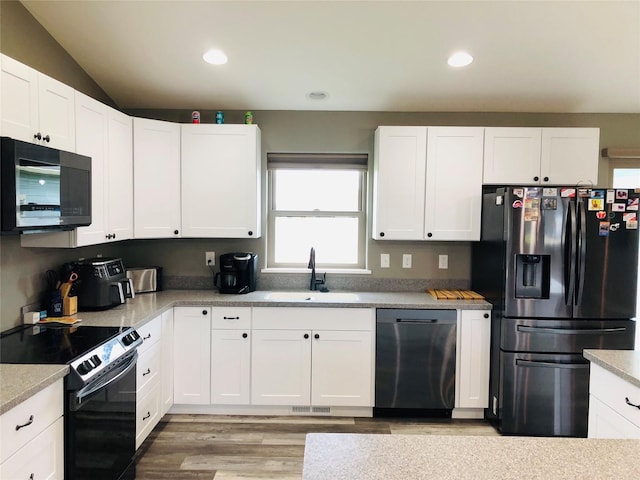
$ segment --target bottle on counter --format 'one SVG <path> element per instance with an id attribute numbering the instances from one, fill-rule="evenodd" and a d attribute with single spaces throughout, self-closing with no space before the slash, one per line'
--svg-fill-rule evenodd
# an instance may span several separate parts
<path id="1" fill-rule="evenodd" d="M 216 123 L 217 124 L 224 124 L 224 112 L 222 111 L 216 111 L 216 117 L 215 115 Z"/>
<path id="2" fill-rule="evenodd" d="M 245 124 L 249 125 L 253 124 L 253 114 L 251 111 L 247 111 L 245 114 Z"/>
<path id="3" fill-rule="evenodd" d="M 198 111 L 193 111 L 192 114 L 192 123 L 195 124 L 200 124 L 200 112 Z"/>

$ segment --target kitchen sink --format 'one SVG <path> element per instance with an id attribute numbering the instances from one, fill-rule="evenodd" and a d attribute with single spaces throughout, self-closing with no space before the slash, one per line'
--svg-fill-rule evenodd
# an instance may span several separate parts
<path id="1" fill-rule="evenodd" d="M 268 293 L 265 297 L 267 300 L 294 301 L 338 302 L 343 301 L 357 301 L 359 298 L 357 293 L 345 292 L 323 292 L 309 291 L 307 292 L 274 292 Z"/>

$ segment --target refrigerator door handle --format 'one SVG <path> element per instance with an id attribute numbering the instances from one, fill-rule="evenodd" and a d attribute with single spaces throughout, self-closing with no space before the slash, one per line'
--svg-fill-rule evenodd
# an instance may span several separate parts
<path id="1" fill-rule="evenodd" d="M 531 367 L 553 368 L 562 369 L 589 369 L 589 363 L 565 363 L 545 361 L 534 361 L 528 360 L 516 359 L 516 366 Z"/>
<path id="2" fill-rule="evenodd" d="M 582 335 L 605 334 L 614 334 L 628 331 L 627 328 L 623 327 L 611 328 L 605 328 L 601 329 L 597 328 L 589 329 L 570 329 L 560 328 L 538 327 L 533 327 L 522 325 L 517 325 L 517 332 L 528 333 L 541 333 L 557 335 Z"/>
<path id="3" fill-rule="evenodd" d="M 575 290 L 576 252 L 576 236 L 577 220 L 574 202 L 568 202 L 566 219 L 564 226 L 563 238 L 565 259 L 564 260 L 564 271 L 565 305 L 573 305 Z"/>
<path id="4" fill-rule="evenodd" d="M 577 268 L 576 272 L 577 280 L 577 291 L 575 305 L 581 305 L 584 290 L 586 262 L 585 260 L 586 254 L 586 214 L 584 204 L 580 199 L 577 202 L 579 225 L 578 223 L 577 257 Z"/>

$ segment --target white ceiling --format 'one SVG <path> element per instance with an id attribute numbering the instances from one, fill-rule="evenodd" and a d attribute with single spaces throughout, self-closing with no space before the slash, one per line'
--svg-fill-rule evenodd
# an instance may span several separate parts
<path id="1" fill-rule="evenodd" d="M 248 1 L 97 1 L 21 0 L 28 10 L 121 108 L 277 110 L 575 112 L 640 113 L 640 0 L 567 1 L 342 1 Z M 450 68 L 446 62 L 449 53 L 466 48 L 475 58 L 474 64 L 463 69 Z M 227 52 L 229 63 L 217 67 L 203 63 L 201 53 L 214 46 Z M 310 91 L 327 91 L 328 98 L 321 101 L 306 98 Z"/>

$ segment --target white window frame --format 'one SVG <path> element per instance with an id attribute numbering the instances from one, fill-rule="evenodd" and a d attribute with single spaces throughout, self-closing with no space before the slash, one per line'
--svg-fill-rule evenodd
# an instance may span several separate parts
<path id="1" fill-rule="evenodd" d="M 366 258 L 367 220 L 366 216 L 368 175 L 368 154 L 309 154 L 287 153 L 267 153 L 267 174 L 268 178 L 267 201 L 267 269 L 307 269 L 307 260 L 303 263 L 275 263 L 275 224 L 276 218 L 290 216 L 313 217 L 358 217 L 358 257 L 357 264 L 316 263 L 316 267 L 325 270 L 366 270 Z M 359 211 L 321 211 L 275 210 L 274 205 L 275 180 L 273 172 L 278 169 L 331 170 L 346 169 L 360 171 L 359 202 Z M 332 192 L 319 192 L 328 195 Z"/>

